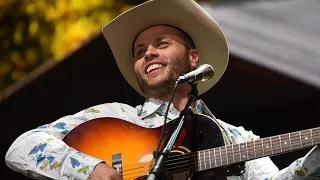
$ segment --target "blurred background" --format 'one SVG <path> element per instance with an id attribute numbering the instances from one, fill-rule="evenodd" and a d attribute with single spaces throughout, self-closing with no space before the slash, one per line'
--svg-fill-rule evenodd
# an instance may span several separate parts
<path id="1" fill-rule="evenodd" d="M 101 35 L 101 27 L 111 19 L 133 6 L 145 2 L 144 0 L 94 0 L 88 1 L 66 0 L 1 0 L 0 6 L 0 119 L 2 130 L 1 155 L 3 159 L 7 150 L 14 139 L 24 132 L 94 105 L 109 102 L 120 102 L 135 106 L 145 101 L 127 83 L 119 72 L 107 43 Z M 244 127 L 263 137 L 265 137 L 320 126 L 320 27 L 320 2 L 316 0 L 198 0 L 199 4 L 216 20 L 225 33 L 230 49 L 230 59 L 229 66 L 224 76 L 217 85 L 201 97 L 217 117 L 231 124 Z M 309 149 L 271 158 L 281 168 L 287 166 L 297 158 L 303 156 Z M 24 177 L 7 168 L 3 160 L 1 164 L 1 176 L 12 179 L 24 179 Z"/>

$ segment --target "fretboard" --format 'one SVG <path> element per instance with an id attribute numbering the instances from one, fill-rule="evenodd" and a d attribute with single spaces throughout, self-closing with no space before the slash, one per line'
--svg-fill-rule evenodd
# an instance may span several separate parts
<path id="1" fill-rule="evenodd" d="M 197 171 L 202 171 L 231 164 L 242 162 L 267 156 L 272 156 L 281 154 L 314 146 L 315 145 L 320 144 L 320 127 L 306 130 L 290 133 L 260 139 L 244 143 L 236 144 L 204 150 L 199 151 L 195 152 L 196 158 Z"/>

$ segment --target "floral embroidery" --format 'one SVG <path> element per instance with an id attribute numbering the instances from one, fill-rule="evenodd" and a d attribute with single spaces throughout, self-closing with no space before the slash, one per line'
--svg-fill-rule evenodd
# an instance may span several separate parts
<path id="1" fill-rule="evenodd" d="M 52 128 L 61 130 L 60 133 L 64 135 L 66 135 L 69 131 L 66 127 L 65 128 L 66 124 L 65 122 L 59 122 L 54 125 L 50 124 L 49 124 L 38 127 L 38 129 Z"/>
<path id="2" fill-rule="evenodd" d="M 92 108 L 90 108 L 84 112 L 88 113 L 100 113 L 100 111 Z"/>
<path id="3" fill-rule="evenodd" d="M 60 166 L 61 168 L 61 162 L 54 161 L 53 164 L 50 165 L 50 170 L 59 168 Z"/>
<path id="4" fill-rule="evenodd" d="M 80 166 L 79 170 L 78 168 L 77 171 L 79 173 L 84 173 L 82 174 L 86 175 L 90 174 L 89 170 L 89 166 L 85 166 L 76 159 L 71 157 L 70 158 L 72 167 L 75 168 Z"/>
<path id="5" fill-rule="evenodd" d="M 46 170 L 49 165 L 50 169 L 50 170 L 59 168 L 60 166 L 61 168 L 61 162 L 59 162 L 55 161 L 55 157 L 54 157 L 50 155 L 44 155 L 43 152 L 45 148 L 47 145 L 47 143 L 40 143 L 40 144 L 35 146 L 29 153 L 28 156 L 34 157 L 33 158 L 36 162 L 36 166 L 37 168 L 39 164 L 40 166 L 40 170 Z M 50 138 L 45 141 L 51 141 L 52 138 Z"/>
<path id="6" fill-rule="evenodd" d="M 299 166 L 301 162 L 301 159 L 297 159 L 295 162 L 296 164 L 294 165 Z"/>
<path id="7" fill-rule="evenodd" d="M 305 176 L 304 172 L 302 171 L 301 167 L 297 167 L 294 171 L 294 173 L 298 175 L 299 176 Z"/>
<path id="8" fill-rule="evenodd" d="M 38 151 L 44 152 L 43 151 L 44 149 L 47 145 L 47 143 L 40 143 L 40 144 L 35 146 L 29 153 L 28 155 L 30 156 L 30 155 L 38 153 Z"/>

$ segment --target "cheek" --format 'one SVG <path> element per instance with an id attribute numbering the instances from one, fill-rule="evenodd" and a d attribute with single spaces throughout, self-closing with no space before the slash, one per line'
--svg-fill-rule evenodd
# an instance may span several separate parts
<path id="1" fill-rule="evenodd" d="M 134 65 L 134 69 L 135 73 L 139 73 L 137 72 L 141 71 L 142 67 L 143 67 L 141 61 L 137 60 L 138 61 L 135 61 Z"/>

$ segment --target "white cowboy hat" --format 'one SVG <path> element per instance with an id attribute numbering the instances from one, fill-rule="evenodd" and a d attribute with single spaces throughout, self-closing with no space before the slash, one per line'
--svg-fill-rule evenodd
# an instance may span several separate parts
<path id="1" fill-rule="evenodd" d="M 210 64 L 214 69 L 214 76 L 210 81 L 197 84 L 199 95 L 207 91 L 213 86 L 214 86 L 224 73 L 228 63 L 229 54 L 226 40 L 222 31 L 214 19 L 203 9 L 197 3 L 192 0 L 151 0 L 149 1 L 134 7 L 120 15 L 108 23 L 102 28 L 102 32 L 110 47 L 119 68 L 124 77 L 131 86 L 139 93 L 143 96 L 145 96 L 141 90 L 137 82 L 134 70 L 134 60 L 132 52 L 132 46 L 136 36 L 143 30 L 151 26 L 161 24 L 176 27 L 182 30 L 190 36 L 199 52 L 200 56 L 200 60 L 199 65 L 204 64 Z"/>

